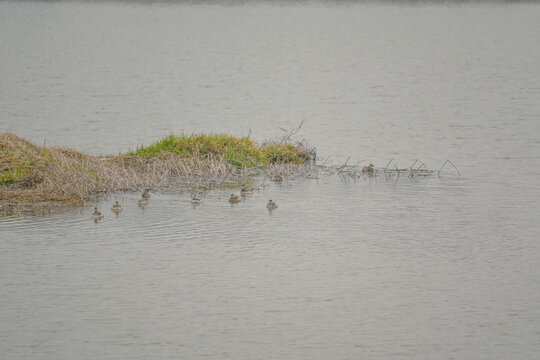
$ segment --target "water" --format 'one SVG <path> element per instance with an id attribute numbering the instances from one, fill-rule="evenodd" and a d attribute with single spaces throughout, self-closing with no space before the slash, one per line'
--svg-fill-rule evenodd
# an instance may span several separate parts
<path id="1" fill-rule="evenodd" d="M 282 134 L 280 128 L 293 129 L 305 118 L 301 132 L 330 164 L 373 162 L 380 169 L 393 157 L 401 168 L 419 158 L 435 171 L 449 158 L 461 170 L 461 178 L 448 166 L 440 178 L 388 180 L 381 176 L 346 182 L 336 176 L 313 179 L 293 178 L 264 188 L 237 205 L 228 204 L 229 189 L 205 192 L 201 206 L 192 208 L 187 192 L 154 193 L 144 210 L 136 206 L 140 194 L 117 194 L 90 206 L 0 217 L 0 349 L 5 359 L 150 359 L 154 358 L 309 359 L 405 358 L 418 359 L 535 359 L 540 351 L 539 225 L 540 167 L 540 63 L 540 7 L 534 4 L 456 3 L 413 5 L 258 4 L 234 6 L 97 2 L 21 3 L 1 2 L 0 128 L 40 143 L 61 145 L 96 154 L 113 154 L 146 144 L 172 132 L 225 132 L 251 136 L 259 141 Z M 106 214 L 97 225 L 89 218 L 95 204 Z M 116 198 L 125 206 L 119 217 L 108 210 Z M 264 207 L 269 198 L 280 206 L 270 214 Z"/>

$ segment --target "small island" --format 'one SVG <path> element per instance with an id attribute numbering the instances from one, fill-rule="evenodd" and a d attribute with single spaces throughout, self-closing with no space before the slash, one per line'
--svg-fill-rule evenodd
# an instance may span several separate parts
<path id="1" fill-rule="evenodd" d="M 249 137 L 238 138 L 226 134 L 169 136 L 149 146 L 142 146 L 125 154 L 113 156 L 97 156 L 84 154 L 75 150 L 56 146 L 39 146 L 25 139 L 10 133 L 1 133 L 0 138 L 0 204 L 14 204 L 52 202 L 76 204 L 86 202 L 93 197 L 117 191 L 136 191 L 142 188 L 158 188 L 174 179 L 187 179 L 184 183 L 198 185 L 203 179 L 206 186 L 223 184 L 225 178 L 234 180 L 239 184 L 248 177 L 256 175 L 263 171 L 271 178 L 281 178 L 293 167 L 301 167 L 315 159 L 316 151 L 304 143 L 293 141 L 288 136 L 276 141 L 269 141 L 260 145 Z"/>

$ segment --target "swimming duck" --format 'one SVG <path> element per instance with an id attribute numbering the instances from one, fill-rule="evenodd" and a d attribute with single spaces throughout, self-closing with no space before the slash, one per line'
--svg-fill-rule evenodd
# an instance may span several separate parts
<path id="1" fill-rule="evenodd" d="M 115 212 L 119 212 L 123 210 L 123 208 L 119 203 L 117 200 L 116 202 L 111 208 L 111 210 Z"/>
<path id="2" fill-rule="evenodd" d="M 198 205 L 200 203 L 201 199 L 200 194 L 196 193 L 194 195 L 193 193 L 191 200 L 191 204 L 196 205 Z"/>
<path id="3" fill-rule="evenodd" d="M 278 208 L 278 205 L 274 202 L 271 200 L 270 199 L 266 206 L 269 210 L 272 210 Z"/>
<path id="4" fill-rule="evenodd" d="M 271 179 L 276 182 L 281 182 L 283 181 L 283 177 L 280 175 L 276 175 Z"/>
<path id="5" fill-rule="evenodd" d="M 241 191 L 241 195 L 244 196 L 253 194 L 253 189 L 247 189 L 246 187 L 242 187 Z"/>
<path id="6" fill-rule="evenodd" d="M 143 199 L 149 199 L 151 196 L 151 194 L 150 194 L 148 189 L 145 189 L 141 196 L 142 196 Z"/>
<path id="7" fill-rule="evenodd" d="M 104 215 L 100 212 L 98 211 L 97 207 L 95 207 L 94 212 L 92 214 L 92 218 L 97 219 L 95 220 L 103 219 L 104 217 Z"/>
<path id="8" fill-rule="evenodd" d="M 374 165 L 372 164 L 368 165 L 370 166 L 364 167 L 362 168 L 362 172 L 373 173 L 374 171 Z"/>
<path id="9" fill-rule="evenodd" d="M 238 203 L 242 201 L 240 197 L 237 195 L 231 194 L 230 199 L 229 197 L 229 201 L 232 205 L 232 203 Z"/>

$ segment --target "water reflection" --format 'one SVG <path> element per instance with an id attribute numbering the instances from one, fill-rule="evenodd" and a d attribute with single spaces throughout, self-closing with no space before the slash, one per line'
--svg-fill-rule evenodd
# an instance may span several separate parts
<path id="1" fill-rule="evenodd" d="M 139 199 L 138 204 L 138 206 L 142 209 L 144 209 L 148 204 L 149 203 L 149 199 Z"/>

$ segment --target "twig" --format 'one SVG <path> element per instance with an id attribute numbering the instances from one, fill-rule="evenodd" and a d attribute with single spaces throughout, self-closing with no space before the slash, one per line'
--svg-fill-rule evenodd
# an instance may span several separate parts
<path id="1" fill-rule="evenodd" d="M 415 170 L 412 174 L 413 178 L 415 174 L 416 176 L 416 173 L 418 173 L 419 170 L 423 167 L 427 169 L 427 166 L 426 168 L 424 163 L 420 161 L 421 165 L 418 167 L 417 167 L 416 171 Z"/>
<path id="2" fill-rule="evenodd" d="M 385 174 L 387 170 L 387 169 L 390 164 L 394 159 L 395 158 L 391 158 L 387 164 L 384 170 Z"/>
<path id="3" fill-rule="evenodd" d="M 460 172 L 456 166 L 449 160 L 447 159 L 443 164 L 441 168 L 438 172 L 438 176 L 440 177 L 440 173 L 446 164 L 447 163 L 449 163 L 454 167 L 458 174 L 458 176 L 461 176 Z"/>
<path id="4" fill-rule="evenodd" d="M 340 170 L 346 167 L 348 162 L 350 158 L 350 155 L 345 162 L 344 165 L 343 165 L 337 169 L 335 170 L 338 172 L 342 171 Z"/>

